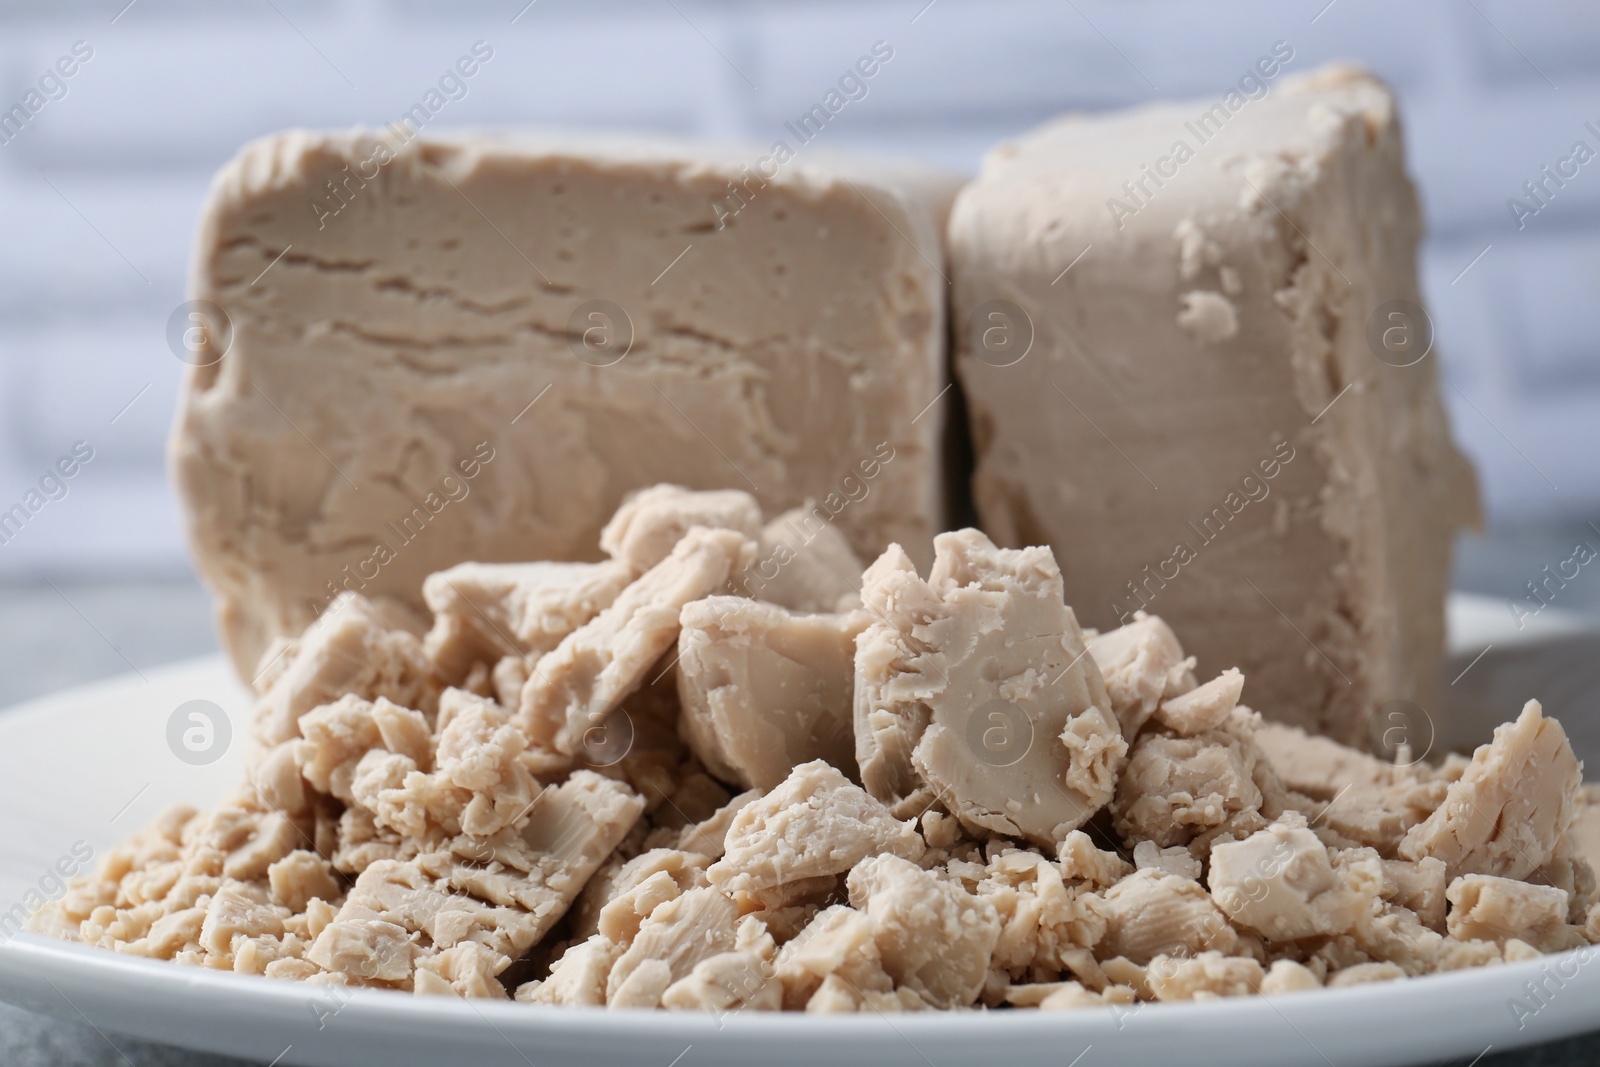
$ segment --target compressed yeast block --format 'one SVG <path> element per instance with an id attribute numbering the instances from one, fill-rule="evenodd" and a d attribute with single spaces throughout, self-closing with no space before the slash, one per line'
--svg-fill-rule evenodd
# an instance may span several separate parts
<path id="1" fill-rule="evenodd" d="M 340 589 L 397 598 L 420 610 L 423 578 L 463 561 L 596 560 L 600 529 L 629 491 L 665 482 L 697 489 L 747 489 L 771 515 L 816 499 L 859 554 L 870 557 L 894 540 L 921 546 L 944 524 L 940 464 L 943 403 L 918 416 L 946 387 L 942 224 L 956 179 L 910 166 L 870 165 L 817 153 L 756 173 L 764 153 L 683 143 L 536 135 L 419 137 L 400 127 L 379 132 L 285 132 L 250 143 L 216 175 L 200 226 L 190 290 L 207 327 L 182 395 L 170 456 L 197 565 L 218 596 L 222 638 L 246 673 L 275 636 L 299 633 Z"/>
<path id="2" fill-rule="evenodd" d="M 1277 56 L 1264 92 L 1059 119 L 993 151 L 957 200 L 949 228 L 956 365 L 969 405 L 977 464 L 972 490 L 982 526 L 1002 546 L 1050 544 L 1061 562 L 1066 595 L 1087 626 L 1109 629 L 1148 609 L 1180 633 L 1203 678 L 1237 666 L 1249 680 L 1252 704 L 1269 717 L 1365 746 L 1373 708 L 1394 699 L 1435 709 L 1452 533 L 1478 516 L 1474 475 L 1450 439 L 1415 268 L 1421 220 L 1391 93 L 1373 77 L 1341 65 L 1291 77 Z"/>

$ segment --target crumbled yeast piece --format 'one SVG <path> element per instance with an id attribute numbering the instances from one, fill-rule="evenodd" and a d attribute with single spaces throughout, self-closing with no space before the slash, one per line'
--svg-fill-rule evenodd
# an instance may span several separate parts
<path id="1" fill-rule="evenodd" d="M 711 883 L 730 893 L 752 893 L 845 874 L 866 858 L 888 854 L 911 860 L 918 860 L 926 849 L 912 822 L 897 820 L 885 806 L 822 761 L 815 761 L 796 767 L 787 779 L 771 792 L 745 805 L 734 817 L 727 832 L 725 855 L 707 871 Z"/>
<path id="2" fill-rule="evenodd" d="M 607 985 L 607 1002 L 610 1007 L 622 1009 L 649 1009 L 659 1007 L 661 997 L 674 980 L 671 966 L 664 960 L 649 958 L 639 962 L 620 983 Z"/>
<path id="3" fill-rule="evenodd" d="M 510 959 L 479 943 L 470 941 L 460 943 L 433 956 L 418 961 L 414 977 L 414 993 L 429 995 L 456 995 L 464 998 L 505 999 L 506 993 L 496 976 L 510 964 Z"/>
<path id="4" fill-rule="evenodd" d="M 684 534 L 667 556 L 632 583 L 601 613 L 563 639 L 552 652 L 537 661 L 521 694 L 518 724 L 531 739 L 570 754 L 578 750 L 587 731 L 598 728 L 621 701 L 645 683 L 650 668 L 677 639 L 680 611 L 686 603 L 705 597 L 723 588 L 751 550 L 751 542 L 735 531 L 696 527 Z"/>
<path id="5" fill-rule="evenodd" d="M 355 802 L 354 787 L 363 760 L 374 752 L 401 757 L 413 770 L 429 761 L 429 725 L 423 714 L 395 704 L 383 696 L 372 702 L 351 693 L 302 715 L 298 727 L 304 739 L 295 748 L 295 758 L 305 780 L 316 790 L 347 802 Z"/>
<path id="6" fill-rule="evenodd" d="M 664 826 L 656 832 L 666 834 L 670 846 L 705 855 L 712 861 L 719 859 L 725 854 L 727 833 L 734 819 L 744 807 L 762 795 L 760 790 L 749 790 L 734 797 L 698 822 L 686 822 L 680 827 L 673 829 Z M 655 844 L 647 839 L 647 847 Z"/>
<path id="7" fill-rule="evenodd" d="M 1039 974 L 1055 975 L 1067 969 L 1076 972 L 1093 966 L 1092 950 L 1106 935 L 1108 905 L 1087 886 L 1069 886 L 1060 866 L 1033 852 L 1010 850 L 995 857 L 982 869 L 973 889 L 978 896 L 993 907 L 1001 925 L 989 966 L 1003 971 L 1013 979 L 1026 979 Z"/>
<path id="8" fill-rule="evenodd" d="M 1337 878 L 1325 845 L 1307 828 L 1276 823 L 1240 841 L 1215 844 L 1210 853 L 1209 882 L 1211 896 L 1231 920 L 1274 941 L 1288 941 L 1343 932 L 1354 926 L 1362 900 Z"/>
<path id="9" fill-rule="evenodd" d="M 660 484 L 631 493 L 600 532 L 600 547 L 617 562 L 626 566 L 635 574 L 642 574 L 664 561 L 692 526 L 736 531 L 751 541 L 760 537 L 762 517 L 758 503 L 750 494 L 737 490 L 692 491 L 676 485 Z"/>
<path id="10" fill-rule="evenodd" d="M 1228 721 L 1242 694 L 1244 677 L 1238 669 L 1230 668 L 1214 679 L 1187 692 L 1164 700 L 1159 704 L 1154 715 L 1155 722 L 1179 735 L 1193 735 L 1218 728 Z"/>
<path id="11" fill-rule="evenodd" d="M 612 1006 L 658 1007 L 660 997 L 670 985 L 688 976 L 699 963 L 735 949 L 739 909 L 727 895 L 713 887 L 691 889 L 660 904 L 651 911 L 612 968 L 607 981 L 607 1003 Z M 655 1001 L 645 1003 L 648 994 L 636 976 L 637 971 L 664 963 L 667 979 L 655 992 Z M 641 987 L 630 991 L 630 982 Z M 648 989 L 657 981 L 652 975 Z"/>
<path id="12" fill-rule="evenodd" d="M 1396 767 L 1291 728 L 1265 725 L 1239 702 L 1244 678 L 1235 670 L 1196 686 L 1191 663 L 1163 623 L 1143 615 L 1061 663 L 1078 633 L 1048 552 L 1003 552 L 971 532 L 940 538 L 938 561 L 926 582 L 892 549 L 867 574 L 867 601 L 857 615 L 803 615 L 772 602 L 700 593 L 678 604 L 688 586 L 749 562 L 752 519 L 740 495 L 678 491 L 648 495 L 608 545 L 620 558 L 575 566 L 592 578 L 608 568 L 632 577 L 606 609 L 564 600 L 514 566 L 463 570 L 496 605 L 452 599 L 442 606 L 424 656 L 417 626 L 391 606 L 351 599 L 264 673 L 269 720 L 285 734 L 252 754 L 245 781 L 205 814 L 178 808 L 103 859 L 95 872 L 28 919 L 29 928 L 134 955 L 321 985 L 372 986 L 460 998 L 505 998 L 507 968 L 544 975 L 517 987 L 521 1004 L 816 1013 L 1037 1006 L 1047 1011 L 1262 993 L 1272 996 L 1539 957 L 1599 941 L 1592 809 L 1562 730 L 1531 705 L 1472 758 L 1448 757 L 1439 768 Z M 1027 709 L 1013 724 L 1061 715 L 1042 664 L 1088 702 L 1032 747 L 1053 753 L 1045 775 L 1022 757 L 979 773 L 950 758 L 959 698 L 998 697 Z M 831 708 L 847 735 L 862 722 L 868 789 L 849 779 L 851 743 L 824 752 L 741 733 L 794 707 Z M 531 736 L 523 700 L 556 660 L 576 705 L 612 708 L 572 754 L 551 744 L 572 720 L 552 721 L 553 735 Z M 1078 792 L 1082 810 L 1040 834 L 1042 801 L 1012 805 L 987 822 L 974 792 L 1017 793 L 1045 780 Z M 844 721 L 865 686 L 895 699 L 868 700 L 881 714 Z M 468 608 L 495 618 L 488 630 L 471 631 Z M 656 643 L 684 632 L 680 656 Z M 1124 736 L 1137 737 L 1118 775 Z M 341 655 L 372 662 L 334 668 Z"/>
<path id="13" fill-rule="evenodd" d="M 829 975 L 806 1005 L 804 1010 L 813 1014 L 825 1014 L 872 1011 L 877 1014 L 894 1012 L 926 1010 L 929 1006 L 912 991 L 904 988 L 882 991 L 867 989 L 848 983 L 837 975 Z"/>
<path id="14" fill-rule="evenodd" d="M 329 977 L 328 972 L 324 972 L 314 964 L 306 960 L 292 957 L 283 957 L 267 963 L 260 972 L 264 977 L 312 982 Z"/>
<path id="15" fill-rule="evenodd" d="M 1555 856 L 1526 879 L 1531 883 L 1554 886 L 1561 889 L 1567 894 L 1569 902 L 1568 922 L 1582 925 L 1597 897 L 1597 886 L 1595 873 L 1588 860 L 1578 854 L 1576 840 L 1582 832 L 1581 823 L 1589 811 L 1590 801 L 1586 800 L 1580 820 L 1558 844 Z"/>
<path id="16" fill-rule="evenodd" d="M 1384 897 L 1414 913 L 1422 924 L 1435 931 L 1444 930 L 1446 907 L 1446 868 L 1442 861 L 1430 856 L 1418 861 L 1384 860 L 1382 866 L 1385 883 Z"/>
<path id="17" fill-rule="evenodd" d="M 1261 813 L 1264 797 L 1259 784 L 1261 755 L 1252 742 L 1227 729 L 1213 729 L 1189 737 L 1146 731 L 1134 744 L 1111 805 L 1114 824 L 1125 841 L 1149 840 L 1164 848 L 1205 840 L 1223 831 L 1240 838 L 1267 824 Z"/>
<path id="18" fill-rule="evenodd" d="M 307 779 L 370 813 L 375 832 L 391 831 L 408 840 L 422 841 L 462 833 L 483 837 L 491 836 L 528 813 L 541 788 L 521 758 L 527 747 L 525 737 L 509 724 L 507 712 L 495 702 L 460 689 L 447 689 L 440 697 L 437 734 L 430 738 L 423 717 L 380 701 L 374 705 L 342 700 L 303 717 L 308 739 L 299 743 L 297 758 L 304 760 Z M 374 746 L 356 759 L 353 752 L 368 742 Z"/>
<path id="19" fill-rule="evenodd" d="M 610 605 L 636 574 L 626 562 L 610 561 L 598 563 L 463 563 L 427 577 L 422 594 L 435 619 L 423 645 L 440 674 L 460 683 L 476 663 L 496 663 L 504 657 L 536 658 L 554 649 L 562 639 Z"/>
<path id="20" fill-rule="evenodd" d="M 589 771 L 575 771 L 561 785 L 545 789 L 520 822 L 489 837 L 460 836 L 449 842 L 449 849 L 420 859 L 455 890 L 469 892 L 496 903 L 517 905 L 537 914 L 546 929 L 559 919 L 584 885 L 627 834 L 643 811 L 643 800 L 625 784 Z"/>
<path id="21" fill-rule="evenodd" d="M 58 900 L 27 901 L 4 916 L 8 933 L 25 924 L 26 928 L 133 955 L 159 959 L 175 959 L 245 973 L 260 973 L 274 958 L 299 956 L 304 947 L 293 912 L 273 898 L 265 875 L 272 865 L 294 851 L 310 822 L 265 809 L 248 789 L 232 795 L 204 816 L 186 808 L 172 809 L 133 839 L 104 856 L 92 874 L 73 882 Z M 38 909 L 26 915 L 27 905 Z"/>
<path id="22" fill-rule="evenodd" d="M 1057 853 L 1062 873 L 1066 878 L 1081 880 L 1096 888 L 1110 887 L 1136 869 L 1115 852 L 1099 849 L 1088 834 L 1079 829 L 1066 835 L 1058 846 Z"/>
<path id="23" fill-rule="evenodd" d="M 337 597 L 299 639 L 285 643 L 267 655 L 257 673 L 265 672 L 271 683 L 265 683 L 254 713 L 254 730 L 258 740 L 269 748 L 299 735 L 298 720 L 314 708 L 351 694 L 368 700 L 386 698 L 401 706 L 431 711 L 440 687 L 414 626 L 421 626 L 407 610 L 392 602 L 374 602 L 348 591 Z"/>
<path id="24" fill-rule="evenodd" d="M 820 613 L 848 612 L 861 607 L 859 594 L 863 565 L 846 537 L 833 522 L 825 508 L 811 502 L 776 516 L 761 530 L 756 561 L 739 581 L 740 590 L 751 596 L 801 612 Z"/>
<path id="25" fill-rule="evenodd" d="M 628 862 L 600 890 L 608 895 L 595 914 L 593 926 L 596 931 L 619 943 L 629 943 L 637 933 L 640 925 L 659 904 L 675 898 L 692 889 L 709 885 L 705 872 L 708 861 L 704 856 L 667 850 L 654 850 Z M 575 924 L 573 933 L 584 933 L 583 925 Z"/>
<path id="26" fill-rule="evenodd" d="M 1326 983 L 1329 988 L 1337 988 L 1384 981 L 1407 977 L 1406 971 L 1396 964 L 1387 962 L 1371 962 L 1358 964 L 1343 969 L 1331 975 Z"/>
<path id="27" fill-rule="evenodd" d="M 528 746 L 525 738 L 511 725 L 509 713 L 497 702 L 452 688 L 441 695 L 438 736 L 431 785 L 441 796 L 429 811 L 449 830 L 482 837 L 490 836 L 512 824 L 528 811 L 542 790 L 520 758 Z"/>
<path id="28" fill-rule="evenodd" d="M 1446 894 L 1451 906 L 1446 926 L 1450 937 L 1462 940 L 1479 939 L 1502 943 L 1516 938 L 1546 953 L 1587 944 L 1586 938 L 1567 927 L 1568 897 L 1563 890 L 1490 875 L 1468 874 L 1452 880 Z"/>
<path id="29" fill-rule="evenodd" d="M 856 750 L 864 785 L 901 816 L 916 816 L 937 800 L 972 833 L 997 833 L 1049 847 L 1089 819 L 1110 797 L 1127 749 L 1097 667 L 1088 655 L 1072 610 L 1065 605 L 1060 573 L 1048 548 L 1001 550 L 978 531 L 970 529 L 935 537 L 935 564 L 924 581 L 904 551 L 894 545 L 864 573 L 863 603 L 873 622 L 857 640 L 855 710 Z"/>
<path id="30" fill-rule="evenodd" d="M 1434 810 L 1442 797 L 1441 785 L 1429 780 L 1423 767 L 1393 765 L 1327 738 L 1312 735 L 1294 726 L 1265 722 L 1255 731 L 1254 739 L 1285 788 L 1319 804 L 1314 814 L 1320 824 L 1364 846 L 1375 848 L 1387 858 L 1393 858 L 1405 833 Z"/>
<path id="31" fill-rule="evenodd" d="M 330 863 L 317 853 L 303 849 L 297 849 L 269 865 L 267 875 L 272 902 L 284 908 L 293 915 L 305 912 L 312 898 L 331 902 L 342 895 L 342 888 Z"/>
<path id="32" fill-rule="evenodd" d="M 128 842 L 104 855 L 91 875 L 74 881 L 63 895 L 26 918 L 26 928 L 137 956 L 175 961 L 248 974 L 263 974 L 283 962 L 299 964 L 316 929 L 312 920 L 329 907 L 314 892 L 341 898 L 343 889 L 326 877 L 326 862 L 299 849 L 308 842 L 313 820 L 305 812 L 289 814 L 265 807 L 255 789 L 246 787 L 231 794 L 204 816 L 188 808 L 171 809 Z M 16 924 L 19 907 L 3 918 Z"/>
<path id="33" fill-rule="evenodd" d="M 1585 861 L 1593 871 L 1600 871 L 1600 783 L 1585 783 L 1582 795 L 1583 799 L 1578 816 L 1568 834 L 1567 854 Z"/>
<path id="34" fill-rule="evenodd" d="M 1268 996 L 1305 991 L 1319 988 L 1323 985 L 1317 974 L 1300 962 L 1288 959 L 1279 959 L 1272 963 L 1260 983 L 1259 992 Z"/>
<path id="35" fill-rule="evenodd" d="M 300 843 L 303 830 L 286 814 L 274 811 L 262 814 L 248 837 L 234 846 L 222 864 L 221 873 L 226 879 L 244 881 L 257 881 L 266 876 L 272 864 L 283 858 Z"/>
<path id="36" fill-rule="evenodd" d="M 1496 728 L 1493 743 L 1479 747 L 1459 780 L 1451 784 L 1441 807 L 1407 833 L 1398 850 L 1408 860 L 1431 855 L 1444 861 L 1450 878 L 1469 873 L 1525 878 L 1551 859 L 1561 838 L 1578 817 L 1582 800 L 1582 770 L 1559 723 L 1544 717 L 1539 702 L 1529 700 L 1516 721 Z"/>
<path id="37" fill-rule="evenodd" d="M 571 946 L 552 964 L 549 977 L 543 980 L 526 983 L 516 990 L 515 999 L 520 1002 L 535 1004 L 556 1004 L 576 1006 L 603 1006 L 606 1002 L 607 980 L 613 966 L 626 947 L 598 933 L 587 939 Z"/>
<path id="38" fill-rule="evenodd" d="M 560 786 L 547 790 L 520 826 L 483 839 L 456 839 L 450 851 L 429 852 L 409 862 L 382 859 L 365 868 L 334 920 L 320 933 L 307 956 L 320 967 L 354 978 L 402 985 L 411 982 L 418 961 L 465 941 L 480 942 L 509 960 L 519 958 L 561 918 L 579 891 L 641 813 L 642 801 L 625 786 L 582 770 Z"/>
<path id="39" fill-rule="evenodd" d="M 1304 961 L 1329 973 L 1372 962 L 1398 968 L 1408 976 L 1501 962 L 1508 957 L 1501 946 L 1483 939 L 1463 940 L 1442 936 L 1442 919 L 1433 926 L 1427 925 L 1421 915 L 1406 905 L 1407 893 L 1422 887 L 1425 894 L 1432 897 L 1437 876 L 1442 875 L 1442 863 L 1418 864 L 1410 889 L 1392 877 L 1396 868 L 1370 848 L 1358 847 L 1334 851 L 1332 858 L 1336 878 L 1359 902 L 1353 926 L 1347 932 L 1303 945 L 1314 949 Z"/>
<path id="40" fill-rule="evenodd" d="M 1186 657 L 1175 634 L 1161 618 L 1140 611 L 1135 613 L 1134 620 L 1116 629 L 1090 636 L 1087 641 L 1088 650 L 1102 673 L 1107 690 L 1124 735 L 1131 743 L 1164 700 L 1173 699 L 1195 688 L 1194 657 Z"/>
<path id="41" fill-rule="evenodd" d="M 772 789 L 796 766 L 817 758 L 846 771 L 854 772 L 854 737 L 851 720 L 855 640 L 868 622 L 864 613 L 800 615 L 777 605 L 731 596 L 717 596 L 691 602 L 681 610 L 676 673 L 680 706 L 680 728 L 696 756 L 721 778 L 749 788 Z"/>
<path id="42" fill-rule="evenodd" d="M 894 984 L 883 969 L 871 922 L 865 914 L 840 903 L 822 910 L 792 939 L 779 950 L 776 961 L 776 975 L 783 991 L 783 1006 L 790 1009 L 805 1008 L 827 978 L 841 976 L 840 980 L 854 988 L 882 992 L 892 989 Z"/>
<path id="43" fill-rule="evenodd" d="M 958 881 L 941 877 L 897 856 L 883 855 L 865 859 L 851 871 L 848 880 L 851 905 L 867 915 L 885 969 L 898 986 L 910 989 L 936 1008 L 962 1007 L 975 1001 L 983 986 L 1001 927 L 993 904 L 968 892 Z"/>
<path id="44" fill-rule="evenodd" d="M 1162 847 L 1151 841 L 1139 841 L 1133 849 L 1134 863 L 1137 869 L 1153 868 L 1175 876 L 1187 878 L 1198 882 L 1202 878 L 1203 868 L 1201 862 L 1182 846 Z"/>
<path id="45" fill-rule="evenodd" d="M 247 787 L 255 792 L 256 797 L 264 807 L 291 815 L 299 815 L 305 812 L 311 791 L 307 789 L 296 760 L 298 741 L 290 740 L 282 743 L 260 755 L 259 760 L 245 770 Z"/>
<path id="46" fill-rule="evenodd" d="M 697 963 L 688 975 L 674 982 L 661 996 L 662 1007 L 675 1010 L 698 1010 L 724 1014 L 745 1010 L 779 1010 L 782 1005 L 783 988 L 776 979 L 772 961 L 759 952 L 747 950 L 718 953 Z"/>
<path id="47" fill-rule="evenodd" d="M 1264 970 L 1258 961 L 1249 957 L 1229 956 L 1217 951 L 1204 951 L 1192 956 L 1162 955 L 1151 960 L 1146 972 L 1146 982 L 1155 998 L 1162 1001 L 1194 1000 L 1245 995 L 1259 993 L 1265 978 Z"/>
<path id="48" fill-rule="evenodd" d="M 226 885 L 211 896 L 197 939 L 200 947 L 213 956 L 223 956 L 232 953 L 237 938 L 281 938 L 285 931 L 282 911 L 269 903 L 259 891 L 253 892 L 246 886 L 235 883 Z"/>
<path id="49" fill-rule="evenodd" d="M 400 984 L 410 979 L 418 956 L 431 946 L 448 947 L 474 933 L 514 946 L 518 940 L 531 944 L 534 939 L 525 918 L 509 914 L 497 914 L 493 908 L 469 899 L 453 899 L 451 894 L 438 890 L 427 876 L 414 865 L 384 859 L 369 865 L 357 880 L 336 918 L 316 938 L 307 957 L 325 970 L 338 972 L 351 979 Z M 432 945 L 423 946 L 417 934 L 429 934 Z M 442 919 L 438 937 L 433 939 L 434 921 Z"/>
<path id="50" fill-rule="evenodd" d="M 1078 981 L 1010 985 L 1005 992 L 1005 1002 L 1015 1007 L 1035 1007 L 1043 1011 L 1073 1010 L 1134 1003 L 1138 997 L 1131 987 L 1111 984 L 1099 991 L 1091 990 Z"/>
<path id="51" fill-rule="evenodd" d="M 1139 964 L 1147 964 L 1158 956 L 1179 954 L 1190 955 L 1207 949 L 1231 954 L 1240 944 L 1239 934 L 1230 924 L 1228 918 L 1199 883 L 1155 869 L 1144 869 L 1131 874 L 1102 893 L 1106 930 L 1096 952 L 1100 958 L 1120 956 Z"/>
<path id="52" fill-rule="evenodd" d="M 631 941 L 637 934 L 641 925 L 659 905 L 682 895 L 687 888 L 667 870 L 660 870 L 648 875 L 637 883 L 622 890 L 601 909 L 596 924 L 598 931 L 609 938 L 625 944 Z M 688 888 L 702 887 L 691 882 Z M 694 880 L 703 882 L 703 877 Z"/>
<path id="53" fill-rule="evenodd" d="M 783 990 L 783 1007 L 815 1013 L 916 1011 L 931 1007 L 918 993 L 909 987 L 899 986 L 885 968 L 873 922 L 865 913 L 840 903 L 819 911 L 810 923 L 778 951 L 775 962 L 776 977 Z"/>
<path id="54" fill-rule="evenodd" d="M 1014 1007 L 1039 1007 L 1042 1001 L 1058 991 L 1073 987 L 1091 997 L 1093 996 L 1080 983 L 1071 981 L 1043 982 L 1012 984 L 1007 986 L 1004 993 L 1004 1002 Z"/>

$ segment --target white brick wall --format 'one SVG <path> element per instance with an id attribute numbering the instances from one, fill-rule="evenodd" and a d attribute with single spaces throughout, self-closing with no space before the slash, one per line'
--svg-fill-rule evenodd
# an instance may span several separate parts
<path id="1" fill-rule="evenodd" d="M 107 0 L 0 2 L 0 108 L 9 108 L 78 39 L 95 51 L 18 139 L 0 149 L 0 510 L 78 439 L 91 441 L 97 457 L 12 543 L 0 547 L 0 571 L 182 567 L 183 549 L 161 459 L 181 367 L 165 348 L 164 322 L 182 296 L 188 246 L 209 174 L 247 138 L 285 126 L 388 122 L 410 105 L 475 39 L 496 51 L 439 125 L 588 124 L 770 142 L 879 39 L 895 54 L 818 143 L 916 156 L 971 169 L 986 146 L 1065 109 L 1118 107 L 1161 96 L 1215 93 L 1279 38 L 1295 46 L 1294 70 L 1342 56 L 1368 64 L 1401 90 L 1414 172 L 1423 188 L 1432 233 L 1423 264 L 1458 432 L 1481 467 L 1494 520 L 1506 524 L 1594 514 L 1600 501 L 1600 357 L 1600 159 L 1587 166 L 1519 231 L 1505 202 L 1581 137 L 1600 150 L 1600 67 L 1600 23 L 1588 2 L 1394 0 L 1247 0 L 1198 6 L 1178 0 L 935 0 L 775 3 L 645 0 L 461 0 L 273 0 Z"/>

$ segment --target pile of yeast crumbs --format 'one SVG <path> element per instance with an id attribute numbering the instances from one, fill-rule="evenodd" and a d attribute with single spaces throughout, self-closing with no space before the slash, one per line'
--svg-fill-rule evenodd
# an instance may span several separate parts
<path id="1" fill-rule="evenodd" d="M 803 508 L 764 523 L 750 495 L 659 486 L 634 495 L 603 530 L 604 563 L 462 564 L 426 580 L 431 630 L 404 609 L 347 594 L 299 639 L 268 651 L 247 782 L 210 812 L 170 811 L 34 919 L 33 928 L 128 954 L 314 983 L 569 1005 L 715 1010 L 887 1011 L 1008 1006 L 1051 1009 L 1299 991 L 1524 959 L 1600 941 L 1594 874 L 1575 846 L 1587 808 L 1580 767 L 1560 726 L 1531 702 L 1471 758 L 1402 767 L 1262 719 L 1240 702 L 1245 679 L 1234 669 L 1200 684 L 1171 629 L 1151 615 L 1103 634 L 1079 629 L 1049 549 L 1001 550 L 973 529 L 939 535 L 926 578 L 896 544 L 864 571 L 839 532 Z M 748 568 L 798 528 L 809 541 L 769 579 Z"/>

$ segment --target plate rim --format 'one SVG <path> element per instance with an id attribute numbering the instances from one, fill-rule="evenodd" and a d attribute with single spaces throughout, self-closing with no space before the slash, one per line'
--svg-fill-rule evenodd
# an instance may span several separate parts
<path id="1" fill-rule="evenodd" d="M 798 1029 L 814 1034 L 822 1022 L 843 1028 L 874 1029 L 889 1017 L 883 1013 L 842 1013 L 819 1016 L 787 1011 L 713 1012 L 558 1005 L 533 1005 L 504 1000 L 420 995 L 402 990 L 324 986 L 139 957 L 25 931 L 0 943 L 0 991 L 8 970 L 35 961 L 60 968 L 140 979 L 145 990 L 167 985 L 224 996 L 253 991 L 237 1001 L 263 1001 L 263 1007 L 302 1002 L 334 987 L 368 1015 L 416 1020 L 419 1014 L 435 1014 L 468 1020 L 487 1010 L 506 1022 L 540 1022 L 538 1028 L 591 1030 L 595 1018 L 615 1020 L 624 1030 L 679 1031 L 686 1036 L 731 1025 L 769 1029 Z M 1495 985 L 1506 989 L 1561 961 L 1577 961 L 1574 975 L 1562 980 L 1574 986 L 1600 952 L 1600 945 L 1588 945 L 1515 962 L 1476 966 L 1406 978 L 1279 994 L 1256 994 L 1202 1001 L 1140 1002 L 1136 1014 L 1154 1013 L 1174 1027 L 1196 1016 L 1222 1023 L 1289 1003 L 1299 1015 L 1327 1006 L 1350 1008 L 1395 1001 L 1401 989 L 1408 1001 L 1433 994 L 1440 999 L 1463 987 Z M 894 1016 L 936 1036 L 953 1028 L 965 1033 L 975 1028 L 1056 1032 L 1073 1019 L 1100 1020 L 1118 1015 L 1109 1006 L 1057 1011 L 981 1007 L 904 1013 Z M 1600 974 L 1586 980 L 1600 993 Z M 1600 1032 L 1600 1017 L 1593 1016 L 1594 1029 Z"/>

